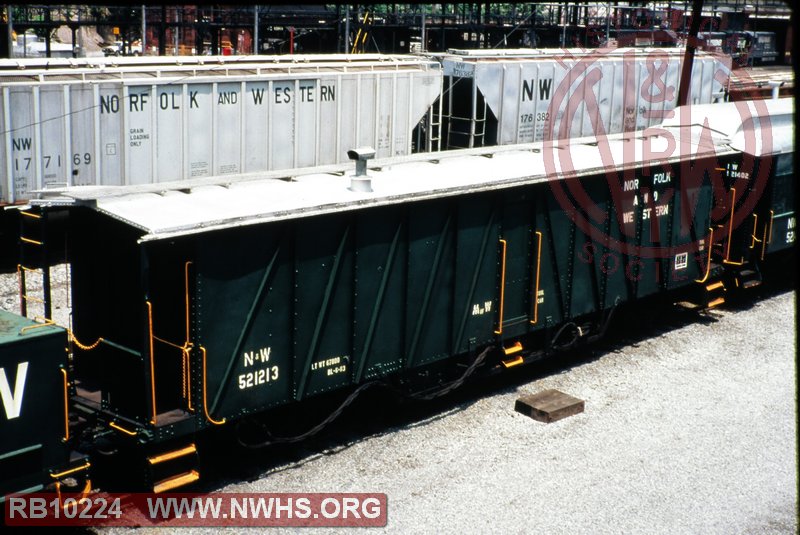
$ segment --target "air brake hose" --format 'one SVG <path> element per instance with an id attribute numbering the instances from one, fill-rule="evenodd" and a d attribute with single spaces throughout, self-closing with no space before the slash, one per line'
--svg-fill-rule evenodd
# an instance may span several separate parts
<path id="1" fill-rule="evenodd" d="M 461 386 L 466 380 L 484 360 L 493 346 L 489 346 L 482 351 L 459 378 L 436 391 L 428 394 L 409 394 L 380 381 L 371 381 L 360 386 L 349 395 L 339 406 L 320 423 L 302 434 L 287 437 L 281 436 L 277 437 L 273 436 L 266 429 L 267 437 L 264 441 L 253 443 L 245 442 L 239 433 L 241 422 L 237 427 L 237 440 L 241 446 L 253 449 L 263 448 L 270 445 L 295 443 L 306 439 L 318 433 L 339 416 L 345 408 L 351 404 L 360 393 L 372 386 L 379 385 L 389 388 L 409 398 L 423 400 L 430 400 L 444 395 Z"/>

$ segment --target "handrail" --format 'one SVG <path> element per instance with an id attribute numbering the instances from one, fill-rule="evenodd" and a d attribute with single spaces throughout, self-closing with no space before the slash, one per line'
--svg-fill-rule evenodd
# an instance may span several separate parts
<path id="1" fill-rule="evenodd" d="M 21 328 L 18 335 L 24 335 L 27 331 L 39 328 L 50 326 L 54 326 L 56 325 L 54 321 L 50 319 L 37 316 L 34 320 L 40 320 L 43 322 L 32 325 L 28 325 Z"/>
<path id="2" fill-rule="evenodd" d="M 710 231 L 708 244 L 707 247 L 708 252 L 707 257 L 705 276 L 701 279 L 696 279 L 695 282 L 700 283 L 704 283 L 708 278 L 710 274 L 711 258 L 712 251 L 713 245 L 713 234 L 714 230 L 710 226 L 709 231 Z"/>
<path id="3" fill-rule="evenodd" d="M 184 396 L 187 402 L 187 407 L 189 411 L 193 411 L 191 399 L 191 362 L 190 353 L 192 346 L 190 339 L 190 306 L 189 283 L 189 266 L 193 263 L 186 260 L 184 273 L 185 275 L 185 312 L 186 334 L 184 346 L 181 348 L 183 352 L 184 372 L 183 382 Z"/>
<path id="4" fill-rule="evenodd" d="M 207 372 L 206 365 L 207 353 L 205 348 L 201 345 L 199 347 L 202 354 L 203 374 L 203 407 L 205 416 L 208 421 L 215 425 L 221 425 L 226 422 L 226 418 L 223 417 L 222 420 L 216 420 L 212 418 L 208 411 L 207 404 Z"/>
<path id="5" fill-rule="evenodd" d="M 24 210 L 19 210 L 19 213 L 24 216 L 30 217 L 36 219 L 42 219 L 42 216 L 38 214 L 31 213 Z"/>
<path id="6" fill-rule="evenodd" d="M 138 432 L 131 431 L 127 429 L 124 428 L 113 421 L 108 425 L 112 428 L 130 436 L 136 436 Z"/>
<path id="7" fill-rule="evenodd" d="M 753 230 L 751 234 L 752 241 L 751 242 L 750 249 L 754 248 L 756 243 L 761 243 L 762 240 L 758 239 L 756 235 L 757 233 L 757 229 L 758 215 L 755 213 L 753 213 L 754 222 L 753 226 Z M 766 225 L 765 227 L 765 233 L 766 231 Z"/>
<path id="8" fill-rule="evenodd" d="M 535 282 L 535 286 L 533 298 L 534 304 L 534 316 L 532 321 L 529 322 L 532 324 L 536 324 L 538 321 L 538 299 L 540 280 L 541 247 L 542 245 L 542 234 L 539 230 L 534 233 L 538 236 L 537 256 L 536 271 Z"/>
<path id="9" fill-rule="evenodd" d="M 774 215 L 774 211 L 770 209 L 770 218 L 769 227 L 768 238 L 766 242 L 766 243 L 771 244 L 772 238 L 773 232 L 772 234 Z"/>
<path id="10" fill-rule="evenodd" d="M 67 370 L 61 366 L 60 371 L 62 375 L 63 382 L 64 398 L 64 441 L 69 441 L 69 422 L 68 411 L 69 407 L 68 402 L 68 377 Z"/>
<path id="11" fill-rule="evenodd" d="M 84 470 L 88 469 L 91 465 L 91 464 L 88 460 L 84 465 L 74 468 L 61 472 L 53 474 L 50 474 L 50 477 L 54 479 L 59 479 L 62 477 Z"/>
<path id="12" fill-rule="evenodd" d="M 767 231 L 767 225 L 764 225 L 764 240 L 761 245 L 761 260 L 764 260 L 764 256 L 767 252 L 767 244 L 772 243 L 772 223 L 775 218 L 775 211 L 770 209 L 769 214 L 769 231 Z"/>
<path id="13" fill-rule="evenodd" d="M 729 224 L 728 240 L 726 252 L 726 260 L 730 259 L 730 250 L 732 238 L 733 223 L 735 211 L 735 207 L 736 189 L 732 187 L 731 190 L 731 212 Z"/>
<path id="14" fill-rule="evenodd" d="M 183 395 L 187 402 L 187 407 L 189 411 L 194 411 L 191 400 L 190 368 L 191 364 L 190 352 L 192 348 L 188 347 L 182 349 L 183 354 L 182 358 L 183 372 L 184 372 L 182 384 L 183 384 Z"/>
<path id="15" fill-rule="evenodd" d="M 738 262 L 730 260 L 730 251 L 732 240 L 732 235 L 734 220 L 735 213 L 735 209 L 736 189 L 732 187 L 731 190 L 731 212 L 729 224 L 728 240 L 725 260 L 724 258 L 723 263 L 733 265 L 743 265 L 744 259 Z"/>
<path id="16" fill-rule="evenodd" d="M 152 305 L 149 301 L 145 301 L 148 311 L 148 323 L 149 345 L 150 375 L 152 411 L 151 424 L 156 425 L 157 421 L 156 395 L 155 382 L 154 357 L 154 341 L 152 313 Z"/>
<path id="17" fill-rule="evenodd" d="M 507 240 L 501 239 L 499 241 L 502 247 L 501 268 L 501 277 L 499 303 L 499 317 L 498 328 L 493 332 L 496 334 L 502 334 L 503 325 L 504 303 L 505 276 L 506 268 Z"/>
<path id="18" fill-rule="evenodd" d="M 19 299 L 20 307 L 22 311 L 21 313 L 23 316 L 26 315 L 26 311 L 25 294 L 23 286 L 24 285 L 23 280 L 22 265 L 17 263 L 17 273 L 18 287 Z"/>

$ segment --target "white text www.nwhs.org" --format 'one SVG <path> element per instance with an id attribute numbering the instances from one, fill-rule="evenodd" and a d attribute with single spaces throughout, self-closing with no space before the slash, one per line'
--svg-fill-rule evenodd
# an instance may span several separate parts
<path id="1" fill-rule="evenodd" d="M 303 497 L 296 498 L 264 497 L 232 497 L 225 499 L 218 497 L 147 497 L 148 512 L 151 519 L 202 519 L 237 518 L 284 519 L 331 518 L 377 518 L 381 513 L 380 501 L 374 498 L 363 500 L 352 498 L 337 499 L 329 497 L 321 501 L 315 514 L 310 498 Z"/>
<path id="2" fill-rule="evenodd" d="M 217 497 L 213 498 L 209 497 L 154 497 L 147 499 L 148 511 L 151 518 L 167 519 L 194 518 L 206 519 L 227 518 L 309 518 L 312 514 L 310 500 L 306 498 L 293 499 L 289 498 L 263 497 L 231 498 L 227 500 Z"/>

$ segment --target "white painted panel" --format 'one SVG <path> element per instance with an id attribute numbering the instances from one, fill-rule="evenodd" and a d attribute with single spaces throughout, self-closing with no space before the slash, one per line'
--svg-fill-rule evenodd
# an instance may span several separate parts
<path id="1" fill-rule="evenodd" d="M 217 87 L 217 93 L 214 97 L 213 104 L 216 110 L 216 121 L 214 127 L 214 136 L 217 143 L 215 149 L 214 174 L 220 175 L 237 173 L 241 172 L 240 157 L 241 131 L 240 133 L 241 109 L 243 96 L 241 92 L 241 83 L 219 83 Z"/>
<path id="2" fill-rule="evenodd" d="M 147 184 L 155 181 L 152 173 L 154 152 L 153 147 L 154 130 L 152 126 L 153 106 L 157 106 L 152 90 L 152 86 L 131 86 L 126 97 L 127 122 L 125 136 L 126 143 L 127 171 L 127 184 Z"/>
<path id="3" fill-rule="evenodd" d="M 158 87 L 154 104 L 157 108 L 156 116 L 157 120 L 157 131 L 155 152 L 157 163 L 155 181 L 161 182 L 166 181 L 178 180 L 186 176 L 183 169 L 184 161 L 182 155 L 184 130 L 182 122 L 182 116 L 184 109 L 182 90 L 181 86 L 162 86 Z"/>
<path id="4" fill-rule="evenodd" d="M 43 87 L 39 92 L 40 98 L 40 127 L 41 145 L 40 164 L 43 181 L 44 185 L 66 184 L 67 168 L 64 150 L 64 125 L 63 121 L 64 107 L 63 90 L 60 86 Z"/>
<path id="5" fill-rule="evenodd" d="M 320 97 L 315 79 L 299 80 L 296 106 L 297 112 L 297 152 L 298 156 L 297 167 L 312 166 L 316 164 L 316 144 L 318 140 L 318 130 L 317 101 Z"/>
<path id="6" fill-rule="evenodd" d="M 123 115 L 127 104 L 124 99 L 123 88 L 116 84 L 105 84 L 99 89 L 100 105 L 101 161 L 101 173 L 100 182 L 105 185 L 123 185 L 124 159 L 127 152 L 124 132 Z"/>
<path id="7" fill-rule="evenodd" d="M 340 114 L 339 141 L 339 151 L 337 155 L 337 160 L 344 161 L 347 159 L 347 151 L 358 147 L 359 143 L 356 137 L 358 130 L 359 117 L 361 108 L 359 105 L 359 84 L 357 75 L 348 75 L 341 78 L 340 90 L 337 99 L 339 99 Z"/>
<path id="8" fill-rule="evenodd" d="M 336 150 L 338 137 L 337 111 L 341 106 L 341 99 L 342 91 L 337 78 L 325 78 L 319 79 L 319 119 L 318 124 L 319 130 L 318 152 L 320 165 L 337 163 L 338 157 Z"/>
<path id="9" fill-rule="evenodd" d="M 246 93 L 243 97 L 244 103 L 245 136 L 243 141 L 245 154 L 244 171 L 249 172 L 259 171 L 268 169 L 267 139 L 268 135 L 269 87 L 267 82 L 249 82 L 246 86 Z"/>
<path id="10" fill-rule="evenodd" d="M 358 107 L 359 120 L 357 125 L 358 131 L 358 142 L 357 146 L 371 146 L 377 150 L 375 146 L 376 110 L 376 100 L 378 88 L 377 79 L 373 76 L 362 76 L 360 82 L 360 103 Z M 345 150 L 351 149 L 356 147 L 347 147 Z"/>
<path id="11" fill-rule="evenodd" d="M 32 92 L 29 88 L 20 88 L 9 91 L 9 106 L 11 114 L 10 131 L 11 163 L 14 187 L 17 199 L 24 198 L 35 188 L 35 172 L 36 168 L 35 153 L 35 146 L 36 140 L 33 126 L 34 122 L 33 103 L 34 99 Z"/>
<path id="12" fill-rule="evenodd" d="M 295 106 L 294 101 L 296 97 L 294 86 L 294 81 L 282 81 L 273 81 L 272 95 L 270 100 L 271 136 L 272 152 L 270 156 L 270 169 L 282 169 L 292 167 L 293 163 L 296 131 L 295 112 Z"/>
<path id="13" fill-rule="evenodd" d="M 212 84 L 189 84 L 187 89 L 188 111 L 188 129 L 190 140 L 188 144 L 189 157 L 188 162 L 189 166 L 188 173 L 189 178 L 195 177 L 210 176 L 212 172 L 212 156 L 213 152 L 212 139 L 213 126 L 212 121 Z"/>

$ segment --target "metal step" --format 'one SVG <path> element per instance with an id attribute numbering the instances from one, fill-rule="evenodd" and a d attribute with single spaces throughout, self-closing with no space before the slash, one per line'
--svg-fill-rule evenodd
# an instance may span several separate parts
<path id="1" fill-rule="evenodd" d="M 757 271 L 749 269 L 744 269 L 738 273 L 737 280 L 740 284 L 742 288 L 747 289 L 759 286 L 762 282 L 760 273 Z"/>
<path id="2" fill-rule="evenodd" d="M 196 453 L 197 451 L 195 444 L 191 444 L 184 447 L 173 451 L 153 456 L 147 457 L 148 462 L 152 465 L 158 464 Z"/>
<path id="3" fill-rule="evenodd" d="M 157 482 L 153 487 L 153 493 L 160 493 L 190 484 L 200 479 L 200 474 L 195 470 L 191 470 L 188 472 L 176 475 Z"/>
<path id="4" fill-rule="evenodd" d="M 720 289 L 724 290 L 724 283 L 721 281 L 717 281 L 706 285 L 706 291 L 711 292 Z"/>
<path id="5" fill-rule="evenodd" d="M 524 360 L 522 356 L 518 356 L 518 357 L 512 359 L 502 360 L 501 362 L 504 368 L 509 368 L 523 364 Z"/>
<path id="6" fill-rule="evenodd" d="M 724 284 L 721 280 L 718 280 L 705 285 L 706 295 L 706 300 L 707 304 L 705 308 L 710 309 L 725 303 L 724 293 L 727 291 Z"/>

